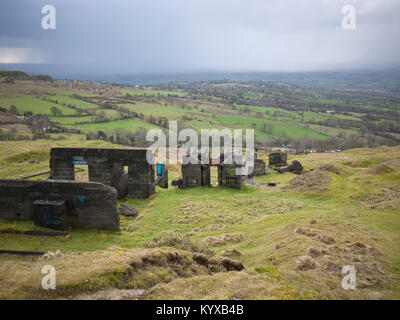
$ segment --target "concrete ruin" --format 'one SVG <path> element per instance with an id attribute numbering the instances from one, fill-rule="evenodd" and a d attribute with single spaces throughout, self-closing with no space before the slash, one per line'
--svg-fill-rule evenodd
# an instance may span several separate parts
<path id="1" fill-rule="evenodd" d="M 299 161 L 295 160 L 290 165 L 283 167 L 276 168 L 274 169 L 280 173 L 291 172 L 295 174 L 301 174 L 303 171 L 303 167 Z"/>
<path id="2" fill-rule="evenodd" d="M 269 156 L 269 164 L 270 168 L 271 166 L 280 167 L 287 166 L 287 155 L 286 153 L 282 153 L 278 152 L 280 153 L 271 153 Z"/>
<path id="3" fill-rule="evenodd" d="M 190 187 L 203 186 L 211 186 L 211 167 L 215 165 L 218 169 L 218 185 L 237 189 L 241 189 L 243 177 L 235 172 L 237 168 L 242 166 L 238 164 L 225 164 L 223 154 L 221 154 L 220 161 L 218 164 L 213 164 L 211 158 L 208 164 L 200 163 L 200 155 L 198 164 L 182 164 L 181 168 L 182 176 L 178 179 L 172 181 L 172 185 L 182 189 Z"/>
<path id="4" fill-rule="evenodd" d="M 250 178 L 254 177 L 255 176 L 261 176 L 266 175 L 266 166 L 267 168 L 265 161 L 258 159 L 258 156 L 256 152 L 254 155 L 254 166 L 252 174 L 251 173 Z"/>
<path id="5" fill-rule="evenodd" d="M 256 159 L 254 169 L 253 176 L 261 176 L 266 175 L 266 165 L 265 161 L 264 161 L 260 159 Z"/>
<path id="6" fill-rule="evenodd" d="M 118 231 L 120 227 L 120 221 L 117 206 L 117 194 L 114 188 L 100 183 L 67 181 L 61 181 L 41 180 L 37 181 L 27 180 L 0 180 L 0 218 L 7 220 L 34 220 L 36 224 L 40 226 L 58 230 L 64 230 L 69 227 L 88 229 L 100 229 L 105 230 Z"/>
<path id="7" fill-rule="evenodd" d="M 241 189 L 242 186 L 243 176 L 239 175 L 236 173 L 236 169 L 242 166 L 239 166 L 235 164 L 222 164 L 218 166 L 218 185 L 236 189 Z"/>
<path id="8" fill-rule="evenodd" d="M 156 168 L 156 176 L 155 185 L 157 185 L 161 187 L 161 188 L 168 189 L 168 170 L 166 167 L 166 166 L 165 162 L 161 163 L 157 163 Z"/>
<path id="9" fill-rule="evenodd" d="M 99 182 L 114 187 L 117 191 L 118 200 L 126 197 L 135 198 L 146 198 L 155 193 L 155 187 L 154 166 L 149 164 L 146 157 L 147 149 L 116 149 L 94 148 L 52 148 L 50 154 L 50 164 L 51 172 L 50 179 L 57 180 L 75 180 L 75 165 L 88 165 L 89 181 L 94 182 Z"/>

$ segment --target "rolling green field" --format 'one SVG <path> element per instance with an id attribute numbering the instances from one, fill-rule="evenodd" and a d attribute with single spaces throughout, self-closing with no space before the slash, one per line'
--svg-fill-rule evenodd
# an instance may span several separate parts
<path id="1" fill-rule="evenodd" d="M 128 89 L 123 88 L 121 91 L 123 95 L 129 94 L 134 96 L 138 95 L 151 96 L 158 96 L 156 95 L 166 96 L 170 95 L 171 96 L 178 96 L 183 97 L 187 95 L 187 93 L 178 91 L 158 90 L 150 88 L 140 89 Z"/>
<path id="2" fill-rule="evenodd" d="M 31 111 L 35 114 L 46 115 L 51 115 L 51 108 L 54 106 L 61 110 L 63 115 L 72 115 L 77 114 L 75 110 L 62 105 L 59 105 L 52 102 L 42 100 L 42 99 L 35 97 L 25 96 L 27 97 L 4 98 L 0 98 L 0 103 L 4 106 L 9 109 L 12 105 L 16 106 L 19 112 Z"/>
<path id="3" fill-rule="evenodd" d="M 215 118 L 222 124 L 228 127 L 235 126 L 238 128 L 254 128 L 256 131 L 256 137 L 260 140 L 264 139 L 269 136 L 286 137 L 300 138 L 305 137 L 321 138 L 322 139 L 328 136 L 319 133 L 311 129 L 301 127 L 297 125 L 293 124 L 288 124 L 280 122 L 276 122 L 267 120 L 263 120 L 252 118 L 225 116 L 217 115 Z M 271 134 L 268 134 L 262 131 L 262 125 L 263 123 L 275 125 Z"/>
<path id="4" fill-rule="evenodd" d="M 69 104 L 73 105 L 82 109 L 96 109 L 98 106 L 94 104 L 78 99 L 74 98 L 70 96 L 60 96 L 58 95 L 51 98 L 53 100 L 57 100 L 58 104 L 63 105 L 69 105 Z"/>
<path id="5" fill-rule="evenodd" d="M 94 121 L 94 117 L 92 116 L 84 116 L 80 117 L 50 117 L 51 121 L 52 121 L 55 123 L 65 125 L 78 123 L 85 122 L 90 122 Z"/>
<path id="6" fill-rule="evenodd" d="M 122 86 L 85 82 L 75 82 L 70 90 L 68 82 L 57 81 L 52 84 L 17 82 L 0 87 L 0 107 L 9 110 L 12 105 L 16 105 L 19 116 L 28 111 L 36 115 L 47 115 L 57 128 L 57 135 L 50 131 L 48 137 L 53 138 L 76 139 L 76 133 L 64 132 L 59 131 L 73 129 L 81 131 L 82 137 L 89 132 L 107 131 L 108 136 L 115 134 L 116 130 L 135 131 L 142 129 L 158 128 L 168 131 L 167 121 L 178 121 L 180 128 L 191 128 L 197 131 L 214 128 L 220 130 L 225 128 L 236 129 L 255 129 L 257 143 L 262 145 L 273 138 L 292 139 L 303 139 L 308 138 L 321 139 L 356 136 L 363 140 L 396 139 L 398 132 L 371 132 L 365 137 L 364 117 L 378 110 L 378 102 L 360 99 L 359 94 L 353 99 L 324 97 L 324 92 L 303 89 L 280 83 L 259 86 L 253 83 L 243 84 L 230 82 L 222 83 L 170 85 L 156 87 L 144 86 Z M 381 131 L 387 129 L 387 122 L 393 122 L 394 111 L 385 105 L 381 105 L 376 119 L 370 120 L 374 126 L 379 126 Z M 61 115 L 53 114 L 51 109 L 55 106 L 61 111 Z M 7 121 L 0 129 L 9 130 Z M 327 111 L 335 110 L 336 106 L 340 106 L 339 110 L 328 114 Z M 344 113 L 343 104 L 350 109 Z"/>
<path id="7" fill-rule="evenodd" d="M 98 123 L 83 124 L 73 125 L 65 125 L 66 128 L 70 127 L 71 128 L 80 130 L 86 133 L 90 131 L 105 130 L 112 131 L 116 129 L 122 129 L 130 131 L 135 131 L 141 128 L 150 129 L 155 128 L 159 128 L 159 127 L 140 119 L 135 119 L 117 120 L 113 121 Z"/>

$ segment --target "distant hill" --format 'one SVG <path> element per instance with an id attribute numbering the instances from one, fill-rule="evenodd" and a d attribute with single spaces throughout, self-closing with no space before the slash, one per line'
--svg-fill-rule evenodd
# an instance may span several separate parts
<path id="1" fill-rule="evenodd" d="M 12 80 L 22 80 L 43 81 L 47 81 L 51 82 L 54 81 L 53 78 L 48 75 L 33 75 L 20 71 L 12 71 L 8 70 L 0 69 L 0 77 L 5 78 Z"/>

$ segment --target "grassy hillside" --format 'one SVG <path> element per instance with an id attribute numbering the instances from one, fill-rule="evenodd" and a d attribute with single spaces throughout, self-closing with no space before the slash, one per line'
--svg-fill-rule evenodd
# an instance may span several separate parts
<path id="1" fill-rule="evenodd" d="M 374 149 L 354 149 L 339 154 L 325 153 L 290 157 L 301 161 L 307 172 L 300 176 L 270 172 L 267 176 L 255 178 L 256 182 L 277 181 L 277 188 L 246 186 L 240 191 L 222 188 L 157 189 L 157 193 L 147 200 L 125 200 L 139 211 L 139 218 L 121 218 L 121 232 L 69 230 L 69 236 L 60 238 L 32 237 L 20 234 L 0 233 L 0 249 L 52 251 L 60 250 L 65 256 L 43 261 L 37 258 L 0 255 L 0 277 L 4 285 L 0 286 L 0 299 L 73 297 L 84 294 L 90 295 L 101 289 L 148 289 L 143 299 L 236 299 L 400 299 L 400 187 L 400 147 L 381 147 Z M 31 143 L 0 142 L 0 174 L 2 178 L 13 178 L 43 170 L 48 167 L 49 147 L 66 145 L 112 146 L 100 141 L 81 142 L 39 140 Z M 57 271 L 57 290 L 50 294 L 40 289 L 41 265 L 53 264 Z M 346 291 L 341 288 L 341 268 L 346 265 L 357 266 L 357 289 Z M 11 222 L 1 221 L 0 230 L 26 230 L 35 228 L 31 222 Z M 228 271 L 220 268 L 218 262 L 228 258 L 243 263 L 244 271 Z M 178 166 L 169 166 L 170 180 L 180 174 Z M 303 256 L 310 256 L 310 260 L 304 261 Z M 217 182 L 213 171 L 213 184 Z M 261 158 L 266 159 L 266 154 L 260 154 Z M 228 261 L 235 268 L 236 262 Z"/>

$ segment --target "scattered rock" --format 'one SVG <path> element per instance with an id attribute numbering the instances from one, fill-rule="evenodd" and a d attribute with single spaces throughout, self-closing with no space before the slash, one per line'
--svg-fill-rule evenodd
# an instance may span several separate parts
<path id="1" fill-rule="evenodd" d="M 295 263 L 296 266 L 295 267 L 296 270 L 304 271 L 314 269 L 316 268 L 316 264 L 312 257 L 308 256 L 302 256 L 298 258 Z"/>
<path id="2" fill-rule="evenodd" d="M 40 260 L 50 260 L 58 257 L 62 257 L 64 256 L 58 249 L 55 253 L 51 251 L 49 251 L 43 255 L 43 256 L 38 259 Z"/>
<path id="3" fill-rule="evenodd" d="M 137 217 L 138 213 L 138 211 L 132 207 L 127 204 L 123 203 L 122 203 L 119 209 L 119 214 L 124 215 L 122 216 L 133 217 Z"/>
<path id="4" fill-rule="evenodd" d="M 78 296 L 73 299 L 75 300 L 136 300 L 140 297 L 145 296 L 148 292 L 148 290 L 139 289 L 125 290 L 121 290 L 116 289 L 112 290 L 102 290 L 97 292 L 93 294 L 87 294 Z"/>
<path id="5" fill-rule="evenodd" d="M 240 301 L 245 299 L 239 297 L 233 296 L 232 296 L 231 300 L 236 301 Z"/>

